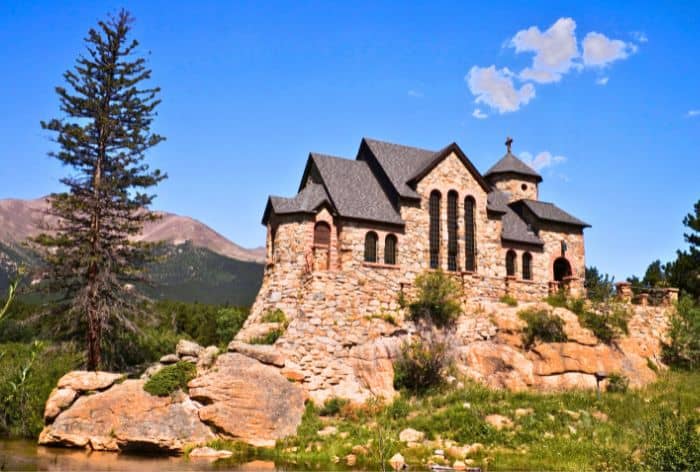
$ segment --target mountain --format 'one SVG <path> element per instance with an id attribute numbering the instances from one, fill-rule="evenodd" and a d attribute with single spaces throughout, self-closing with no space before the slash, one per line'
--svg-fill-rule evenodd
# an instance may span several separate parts
<path id="1" fill-rule="evenodd" d="M 161 219 L 147 224 L 135 240 L 153 242 L 164 242 L 158 262 L 151 265 L 148 272 L 153 283 L 143 290 L 154 298 L 213 303 L 251 304 L 262 280 L 262 264 L 265 254 L 264 248 L 246 249 L 234 243 L 204 224 L 190 217 L 163 212 L 159 212 Z M 24 243 L 26 239 L 37 235 L 51 226 L 55 218 L 46 214 L 48 204 L 45 198 L 31 200 L 7 199 L 0 200 L 0 290 L 7 288 L 9 275 L 20 264 L 36 269 L 40 260 Z M 30 277 L 37 280 L 35 269 Z"/>

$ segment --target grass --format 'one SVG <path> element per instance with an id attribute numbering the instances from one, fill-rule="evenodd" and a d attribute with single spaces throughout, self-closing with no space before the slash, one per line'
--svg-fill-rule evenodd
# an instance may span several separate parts
<path id="1" fill-rule="evenodd" d="M 465 445 L 481 442 L 485 448 L 469 457 L 475 466 L 491 470 L 590 470 L 671 469 L 679 464 L 686 469 L 699 468 L 700 440 L 695 430 L 700 413 L 700 373 L 664 372 L 657 383 L 640 390 L 630 390 L 625 393 L 604 393 L 598 401 L 595 392 L 577 391 L 553 394 L 491 390 L 469 381 L 461 388 L 444 387 L 439 391 L 420 397 L 402 396 L 387 405 L 373 400 L 359 407 L 342 406 L 334 417 L 321 417 L 317 408 L 309 403 L 297 435 L 278 442 L 274 449 L 246 451 L 246 459 L 269 459 L 286 468 L 307 469 L 314 468 L 331 469 L 344 468 L 342 459 L 360 445 L 365 450 L 357 455 L 357 469 L 379 470 L 381 458 L 387 459 L 396 452 L 401 452 L 413 469 L 425 468 L 435 449 L 449 450 L 449 442 Z M 398 433 L 407 426 L 426 433 L 426 442 L 412 448 L 398 442 Z M 513 419 L 514 428 L 498 430 L 488 425 L 483 418 L 495 412 Z M 316 433 L 328 424 L 337 427 L 338 434 L 322 437 Z M 531 408 L 533 413 L 518 417 L 515 410 Z M 239 447 L 225 444 L 218 444 L 225 449 Z"/>
<path id="2" fill-rule="evenodd" d="M 144 390 L 154 396 L 167 396 L 179 390 L 187 391 L 187 383 L 196 376 L 196 366 L 192 363 L 181 361 L 163 368 L 151 377 L 144 385 Z"/>
<path id="3" fill-rule="evenodd" d="M 271 345 L 275 343 L 284 333 L 284 329 L 278 328 L 269 331 L 268 333 L 262 336 L 256 337 L 249 340 L 249 344 L 267 345 Z"/>
<path id="4" fill-rule="evenodd" d="M 500 302 L 512 307 L 514 307 L 518 306 L 518 301 L 512 296 L 507 294 L 502 296 L 499 300 Z"/>
<path id="5" fill-rule="evenodd" d="M 527 324 L 523 329 L 523 344 L 526 349 L 530 349 L 537 341 L 546 342 L 567 342 L 567 337 L 564 331 L 564 321 L 556 315 L 550 314 L 545 310 L 538 310 L 530 309 L 521 311 L 517 315 Z"/>

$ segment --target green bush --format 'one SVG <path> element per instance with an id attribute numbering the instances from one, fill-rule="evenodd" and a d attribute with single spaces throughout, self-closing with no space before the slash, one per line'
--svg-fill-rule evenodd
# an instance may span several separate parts
<path id="1" fill-rule="evenodd" d="M 609 345 L 623 334 L 628 334 L 628 320 L 630 316 L 628 312 L 623 308 L 618 306 L 603 305 L 599 305 L 598 308 L 601 312 L 586 310 L 571 310 L 578 314 L 579 323 L 584 327 L 591 330 L 598 340 Z"/>
<path id="2" fill-rule="evenodd" d="M 607 387 L 606 391 L 612 393 L 626 393 L 629 387 L 629 378 L 621 374 L 615 373 L 609 374 L 608 380 Z"/>
<path id="3" fill-rule="evenodd" d="M 696 417 L 684 417 L 666 409 L 651 421 L 645 422 L 644 433 L 644 439 L 642 443 L 642 468 L 654 471 L 695 471 L 700 470 L 700 435 L 697 429 L 699 425 Z"/>
<path id="4" fill-rule="evenodd" d="M 670 318 L 668 335 L 669 343 L 663 345 L 663 358 L 666 363 L 676 368 L 690 370 L 697 369 L 700 365 L 700 307 L 689 297 L 684 297 L 678 302 L 675 313 Z"/>
<path id="5" fill-rule="evenodd" d="M 270 331 L 266 334 L 262 336 L 253 338 L 249 340 L 249 344 L 266 345 L 271 345 L 275 343 L 284 333 L 284 329 L 278 328 Z"/>
<path id="6" fill-rule="evenodd" d="M 43 427 L 43 413 L 46 400 L 60 378 L 66 373 L 79 367 L 83 361 L 82 355 L 73 344 L 47 345 L 40 342 L 32 343 L 14 343 L 0 344 L 0 435 L 8 435 L 13 437 L 36 438 Z"/>
<path id="7" fill-rule="evenodd" d="M 568 299 L 566 294 L 564 290 L 560 290 L 556 293 L 552 294 L 546 297 L 545 301 L 553 307 L 566 308 L 568 303 Z"/>
<path id="8" fill-rule="evenodd" d="M 394 364 L 394 387 L 398 389 L 405 389 L 417 394 L 422 394 L 434 387 L 441 385 L 444 380 L 444 372 L 448 365 L 449 361 L 447 346 L 445 343 L 434 341 L 415 341 L 403 345 L 399 356 Z"/>
<path id="9" fill-rule="evenodd" d="M 536 341 L 547 342 L 566 342 L 568 339 L 563 329 L 564 321 L 559 317 L 549 313 L 545 310 L 526 310 L 518 313 L 519 317 L 527 323 L 523 330 L 523 345 L 527 350 L 534 345 Z"/>
<path id="10" fill-rule="evenodd" d="M 502 296 L 499 300 L 500 302 L 510 306 L 512 307 L 516 307 L 518 305 L 518 301 L 512 296 L 508 294 Z"/>
<path id="11" fill-rule="evenodd" d="M 440 270 L 420 274 L 416 277 L 415 284 L 418 291 L 418 295 L 416 300 L 410 304 L 411 319 L 415 321 L 422 319 L 429 319 L 438 326 L 445 326 L 454 322 L 461 312 L 461 307 L 459 302 L 460 290 L 458 286 L 453 279 Z"/>
<path id="12" fill-rule="evenodd" d="M 274 309 L 276 310 L 266 312 L 262 317 L 262 322 L 273 323 L 279 323 L 285 325 L 287 324 L 287 319 L 285 313 L 280 309 Z"/>
<path id="13" fill-rule="evenodd" d="M 166 396 L 171 394 L 178 390 L 187 391 L 187 383 L 196 376 L 196 366 L 191 363 L 182 361 L 175 364 L 164 367 L 150 378 L 144 385 L 144 390 L 152 395 L 159 396 Z"/>
<path id="14" fill-rule="evenodd" d="M 391 419 L 397 420 L 406 418 L 410 412 L 411 408 L 407 400 L 402 397 L 398 397 L 387 407 L 386 412 Z"/>
<path id="15" fill-rule="evenodd" d="M 216 316 L 216 340 L 215 344 L 221 346 L 227 345 L 235 336 L 242 327 L 248 316 L 248 311 L 242 308 L 230 307 L 227 307 L 218 309 Z"/>
<path id="16" fill-rule="evenodd" d="M 325 401 L 323 407 L 319 411 L 319 415 L 324 416 L 334 416 L 338 414 L 344 406 L 346 406 L 349 402 L 348 400 L 336 397 L 331 397 Z"/>

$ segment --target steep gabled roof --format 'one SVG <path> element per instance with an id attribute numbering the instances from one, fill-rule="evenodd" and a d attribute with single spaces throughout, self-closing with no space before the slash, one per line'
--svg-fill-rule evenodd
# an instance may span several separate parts
<path id="1" fill-rule="evenodd" d="M 489 192 L 487 196 L 487 210 L 492 212 L 504 214 L 508 211 L 509 195 L 502 191 L 495 188 Z"/>
<path id="2" fill-rule="evenodd" d="M 539 237 L 521 217 L 514 211 L 510 207 L 506 207 L 506 211 L 501 218 L 502 224 L 502 231 L 501 238 L 505 241 L 529 244 L 543 246 L 544 242 Z"/>
<path id="3" fill-rule="evenodd" d="M 262 222 L 266 224 L 268 218 L 271 210 L 278 214 L 289 214 L 304 213 L 313 214 L 318 208 L 324 204 L 333 205 L 324 188 L 321 184 L 311 182 L 295 196 L 290 198 L 275 196 L 269 196 Z"/>
<path id="4" fill-rule="evenodd" d="M 457 144 L 453 142 L 438 152 L 420 169 L 411 178 L 408 182 L 418 182 L 443 160 L 453 152 L 462 162 L 474 178 L 487 193 L 491 190 L 491 186 L 487 182 Z"/>
<path id="5" fill-rule="evenodd" d="M 322 184 L 338 214 L 343 217 L 393 224 L 403 225 L 404 223 L 396 209 L 392 205 L 366 162 L 357 160 L 352 160 L 315 153 L 311 153 L 309 159 L 302 183 L 303 188 L 309 184 L 308 179 L 311 170 L 314 166 L 321 178 Z"/>
<path id="6" fill-rule="evenodd" d="M 362 139 L 361 147 L 363 142 L 375 158 L 388 177 L 391 183 L 401 197 L 416 199 L 420 198 L 420 195 L 408 185 L 409 180 L 435 156 L 436 152 L 429 150 L 401 145 L 367 138 Z"/>
<path id="7" fill-rule="evenodd" d="M 521 204 L 528 208 L 539 220 L 566 224 L 583 228 L 592 226 L 575 217 L 554 205 L 553 203 L 533 200 L 523 199 L 514 203 Z"/>
<path id="8" fill-rule="evenodd" d="M 508 173 L 527 176 L 535 178 L 538 182 L 542 182 L 542 177 L 533 169 L 511 153 L 509 152 L 489 169 L 484 175 L 486 177 L 497 174 L 508 174 Z"/>

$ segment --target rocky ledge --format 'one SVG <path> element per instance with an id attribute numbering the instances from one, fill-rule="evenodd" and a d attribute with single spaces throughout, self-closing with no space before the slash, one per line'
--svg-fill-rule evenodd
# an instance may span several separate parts
<path id="1" fill-rule="evenodd" d="M 180 455 L 186 446 L 203 445 L 216 438 L 240 440 L 256 446 L 273 446 L 276 440 L 295 433 L 304 411 L 305 393 L 298 383 L 291 382 L 281 372 L 285 357 L 271 352 L 272 346 L 264 347 L 263 361 L 274 360 L 274 366 L 235 351 L 212 356 L 213 350 L 185 341 L 178 344 L 177 353 L 166 356 L 148 370 L 151 376 L 166 364 L 185 360 L 197 364 L 197 376 L 188 383 L 188 393 L 179 390 L 168 396 L 154 396 L 143 390 L 147 379 L 124 379 L 124 375 L 104 372 L 73 371 L 62 377 L 47 402 L 44 416 L 46 425 L 39 438 L 41 445 L 87 448 L 102 451 L 149 451 Z M 258 346 L 239 345 L 236 349 L 250 352 L 255 357 Z"/>

